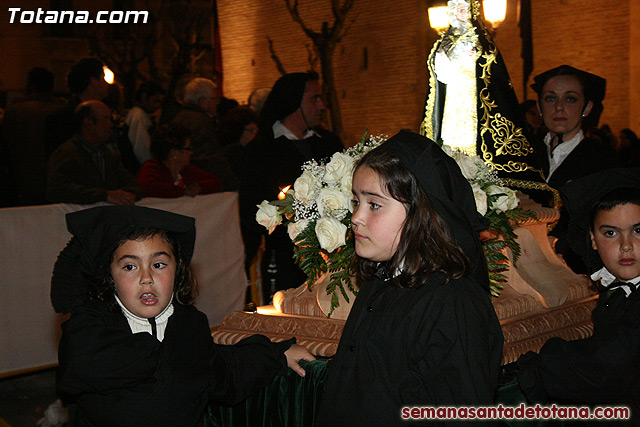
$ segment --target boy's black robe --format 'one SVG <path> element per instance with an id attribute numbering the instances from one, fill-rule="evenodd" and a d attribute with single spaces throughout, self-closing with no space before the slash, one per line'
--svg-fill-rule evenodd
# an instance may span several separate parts
<path id="1" fill-rule="evenodd" d="M 603 292 L 592 314 L 594 326 L 594 334 L 589 338 L 571 341 L 555 338 L 548 340 L 538 354 L 530 352 L 521 357 L 518 362 L 519 367 L 518 378 L 522 390 L 529 401 L 537 403 L 552 401 L 570 402 L 574 404 L 621 405 L 630 405 L 636 423 L 640 412 L 640 291 L 636 290 L 629 297 L 625 297 L 624 291 L 620 289 L 608 296 Z"/>
<path id="2" fill-rule="evenodd" d="M 64 323 L 59 352 L 60 365 L 58 387 L 64 393 L 77 400 L 77 406 L 70 425 L 85 426 L 196 426 L 209 399 L 222 403 L 235 403 L 247 397 L 258 388 L 271 382 L 275 375 L 286 371 L 286 359 L 283 353 L 291 342 L 274 344 L 265 337 L 257 335 L 248 338 L 233 346 L 221 346 L 213 343 L 206 316 L 191 306 L 174 305 L 174 312 L 169 319 L 162 343 L 147 333 L 132 333 L 122 311 L 112 312 L 97 304 L 85 304 L 73 314 L 70 320 Z"/>

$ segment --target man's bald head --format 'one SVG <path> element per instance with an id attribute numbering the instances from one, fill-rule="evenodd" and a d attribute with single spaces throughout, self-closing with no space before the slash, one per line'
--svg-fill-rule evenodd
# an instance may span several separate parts
<path id="1" fill-rule="evenodd" d="M 82 138 L 97 146 L 104 144 L 110 141 L 111 137 L 111 130 L 113 126 L 111 111 L 103 102 L 95 100 L 91 100 L 80 103 L 76 108 L 74 112 L 73 119 L 76 133 Z"/>

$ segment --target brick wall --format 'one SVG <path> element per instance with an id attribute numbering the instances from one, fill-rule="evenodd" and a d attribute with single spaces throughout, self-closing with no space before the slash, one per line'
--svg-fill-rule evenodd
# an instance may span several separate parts
<path id="1" fill-rule="evenodd" d="M 394 133 L 401 128 L 418 129 L 427 82 L 425 60 L 437 35 L 428 25 L 426 0 L 356 0 L 349 17 L 354 22 L 335 53 L 336 82 L 342 108 L 346 143 L 350 145 L 358 140 L 366 127 L 372 133 Z M 615 132 L 627 126 L 640 133 L 640 25 L 640 0 L 621 0 L 615 3 L 602 0 L 532 0 L 535 75 L 547 69 L 567 63 L 602 76 L 608 80 L 607 94 L 601 123 L 608 123 Z M 273 39 L 274 47 L 287 72 L 308 70 L 310 41 L 289 15 L 282 0 L 218 0 L 226 95 L 245 103 L 252 90 L 259 87 L 271 87 L 279 75 L 269 53 L 267 37 Z M 0 48 L 10 60 L 0 61 L 0 91 L 23 90 L 26 71 L 35 66 L 46 66 L 56 72 L 56 90 L 64 92 L 66 72 L 73 59 L 86 54 L 87 40 L 64 40 L 46 37 L 47 29 L 44 25 L 8 24 L 8 11 L 0 11 Z M 521 43 L 517 21 L 519 0 L 508 0 L 507 20 L 498 29 L 496 42 L 503 55 L 518 97 L 522 100 L 524 96 L 522 77 Z M 322 21 L 333 22 L 328 0 L 299 0 L 301 16 L 313 30 L 320 31 Z M 19 5 L 24 9 L 35 9 L 42 4 L 36 0 L 26 0 Z M 75 9 L 96 9 L 95 0 L 90 0 Z M 534 98 L 531 90 L 527 88 L 527 98 Z"/>
<path id="2" fill-rule="evenodd" d="M 428 28 L 425 2 L 420 0 L 404 0 L 397 2 L 375 1 L 357 1 L 349 16 L 351 25 L 347 34 L 336 50 L 334 58 L 337 90 L 342 109 L 346 144 L 351 145 L 358 141 L 365 129 L 374 134 L 383 133 L 392 134 L 402 128 L 417 129 L 420 122 L 426 84 L 424 65 L 429 47 L 435 39 L 435 33 Z M 310 68 L 307 46 L 310 50 L 310 41 L 286 11 L 283 0 L 236 0 L 218 3 L 223 57 L 224 95 L 245 102 L 253 89 L 260 87 L 271 87 L 280 75 L 269 53 L 267 38 L 273 40 L 274 48 L 287 72 L 304 71 Z M 319 31 L 323 21 L 334 22 L 327 1 L 301 1 L 300 13 L 304 21 L 315 31 Z"/>
<path id="3" fill-rule="evenodd" d="M 402 128 L 418 129 L 427 82 L 425 60 L 437 35 L 429 28 L 425 0 L 357 0 L 349 18 L 354 21 L 347 35 L 336 50 L 335 58 L 336 84 L 340 99 L 345 130 L 345 144 L 352 145 L 367 127 L 371 133 L 393 133 Z M 631 76 L 635 83 L 640 76 L 630 75 L 630 14 L 632 0 L 619 1 L 614 9 L 609 2 L 598 0 L 532 0 L 534 51 L 534 75 L 564 63 L 588 70 L 607 79 L 608 86 L 601 123 L 608 123 L 614 131 L 638 124 L 638 108 L 631 109 L 629 91 Z M 272 39 L 277 53 L 287 72 L 309 70 L 308 51 L 311 42 L 289 15 L 282 0 L 234 0 L 218 2 L 223 58 L 225 96 L 235 98 L 244 103 L 253 89 L 260 87 L 270 87 L 280 75 L 269 55 L 267 37 Z M 498 29 L 496 42 L 502 53 L 519 99 L 523 99 L 521 43 L 517 21 L 517 0 L 508 0 L 507 20 Z M 300 0 L 300 14 L 313 30 L 319 31 L 322 21 L 333 22 L 328 0 Z M 534 98 L 533 92 L 528 88 L 528 98 Z M 365 49 L 368 60 L 365 68 Z"/>
<path id="4" fill-rule="evenodd" d="M 533 24 L 535 74 L 565 63 L 601 76 L 607 80 L 606 96 L 600 124 L 609 124 L 615 133 L 630 124 L 629 83 L 629 57 L 631 47 L 629 43 L 629 17 L 630 5 L 633 0 L 613 2 L 594 0 L 534 0 L 532 6 Z"/>
<path id="5" fill-rule="evenodd" d="M 640 3 L 635 0 L 627 0 L 614 3 L 598 0 L 532 0 L 532 26 L 534 49 L 534 69 L 526 85 L 531 84 L 535 75 L 560 65 L 567 64 L 597 74 L 607 80 L 606 98 L 600 124 L 609 124 L 615 133 L 628 126 L 640 134 L 640 66 L 640 48 L 634 47 L 632 31 L 640 26 Z M 506 20 L 498 30 L 496 41 L 502 53 L 509 70 L 513 85 L 520 100 L 524 99 L 522 76 L 521 42 L 517 20 L 517 10 L 518 0 L 508 0 L 508 12 Z M 535 99 L 535 93 L 527 87 L 527 99 Z M 637 45 L 638 29 L 634 31 Z"/>

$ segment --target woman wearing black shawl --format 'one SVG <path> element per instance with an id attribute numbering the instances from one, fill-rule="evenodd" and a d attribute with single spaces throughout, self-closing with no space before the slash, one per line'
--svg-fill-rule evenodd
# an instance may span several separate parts
<path id="1" fill-rule="evenodd" d="M 266 239 L 266 249 L 262 257 L 263 302 L 268 305 L 275 291 L 300 286 L 307 277 L 293 261 L 293 245 L 284 227 L 278 227 L 271 235 L 266 235 L 266 230 L 255 221 L 256 207 L 264 200 L 275 200 L 282 189 L 293 184 L 301 173 L 301 166 L 308 160 L 326 158 L 343 149 L 340 139 L 334 134 L 319 127 L 324 107 L 322 100 L 318 74 L 313 72 L 287 74 L 278 79 L 265 102 L 259 121 L 259 133 L 255 140 L 248 144 L 246 150 L 246 161 L 241 179 L 239 195 L 241 223 L 247 264 L 251 262 L 257 252 L 263 235 Z"/>

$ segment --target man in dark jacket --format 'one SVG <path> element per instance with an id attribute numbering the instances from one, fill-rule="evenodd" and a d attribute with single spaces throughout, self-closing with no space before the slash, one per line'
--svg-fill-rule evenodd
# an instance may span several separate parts
<path id="1" fill-rule="evenodd" d="M 105 201 L 109 203 L 124 205 L 132 204 L 143 194 L 136 181 L 124 168 L 117 154 L 108 149 L 105 144 L 110 141 L 113 124 L 110 110 L 103 102 L 93 100 L 80 103 L 74 113 L 73 120 L 75 124 L 76 134 L 53 152 L 48 162 L 47 197 L 50 202 L 61 203 L 91 204 Z"/>
<path id="2" fill-rule="evenodd" d="M 255 221 L 257 206 L 264 200 L 275 200 L 282 189 L 295 181 L 302 174 L 301 167 L 307 160 L 327 158 L 344 148 L 340 140 L 335 134 L 320 127 L 325 109 L 318 74 L 314 72 L 286 74 L 276 82 L 265 103 L 260 118 L 260 130 L 257 138 L 247 146 L 247 158 L 240 184 L 240 215 L 248 265 L 255 256 L 262 237 L 266 236 L 266 249 L 262 258 L 263 298 L 267 304 L 275 291 L 299 286 L 306 280 L 306 276 L 293 261 L 293 245 L 284 226 L 267 236 L 266 230 Z"/>
<path id="3" fill-rule="evenodd" d="M 52 112 L 47 117 L 45 123 L 47 139 L 45 150 L 48 158 L 54 150 L 65 142 L 74 134 L 75 130 L 73 124 L 73 114 L 77 106 L 82 102 L 93 100 L 103 101 L 108 95 L 108 84 L 104 78 L 104 64 L 98 58 L 87 57 L 79 60 L 73 65 L 67 77 L 67 83 L 71 92 L 71 96 L 68 101 Z"/>

